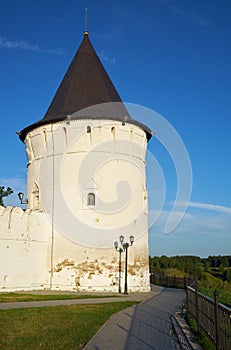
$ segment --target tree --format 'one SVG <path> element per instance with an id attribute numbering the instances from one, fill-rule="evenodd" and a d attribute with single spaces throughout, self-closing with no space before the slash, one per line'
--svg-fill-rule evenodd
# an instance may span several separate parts
<path id="1" fill-rule="evenodd" d="M 224 280 L 229 281 L 227 282 L 231 282 L 231 269 L 226 269 L 224 273 Z"/>
<path id="2" fill-rule="evenodd" d="M 6 188 L 6 190 L 4 186 L 0 186 L 0 205 L 4 206 L 2 205 L 4 205 L 3 201 L 3 197 L 6 197 L 13 193 L 13 190 L 9 187 Z"/>
<path id="3" fill-rule="evenodd" d="M 229 256 L 222 256 L 221 259 L 221 263 L 220 267 L 229 267 Z"/>

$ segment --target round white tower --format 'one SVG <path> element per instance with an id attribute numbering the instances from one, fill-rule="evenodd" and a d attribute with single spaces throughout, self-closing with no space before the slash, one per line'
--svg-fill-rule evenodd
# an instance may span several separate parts
<path id="1" fill-rule="evenodd" d="M 124 263 L 125 255 L 120 249 L 120 257 L 113 244 L 122 234 L 128 242 L 130 235 L 134 236 L 134 244 L 129 250 L 127 266 L 129 291 L 149 291 L 148 230 L 148 213 L 145 168 L 145 157 L 147 143 L 151 136 L 150 130 L 144 125 L 132 119 L 109 78 L 92 46 L 86 31 L 83 40 L 44 118 L 38 122 L 22 130 L 19 138 L 25 143 L 28 162 L 27 209 L 44 213 L 42 220 L 47 222 L 49 240 L 47 244 L 48 257 L 46 266 L 49 282 L 46 287 L 62 289 L 113 291 L 123 290 L 124 278 Z M 119 265 L 119 257 L 122 261 L 122 269 Z"/>

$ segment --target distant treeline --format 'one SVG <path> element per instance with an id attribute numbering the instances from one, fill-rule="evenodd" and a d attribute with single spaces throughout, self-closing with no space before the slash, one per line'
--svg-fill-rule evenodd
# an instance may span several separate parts
<path id="1" fill-rule="evenodd" d="M 222 272 L 222 275 L 227 278 L 231 271 L 228 271 L 231 266 L 231 256 L 223 256 L 217 255 L 219 256 L 210 256 L 206 258 L 202 258 L 195 256 L 177 256 L 169 257 L 165 256 L 157 257 L 150 257 L 149 261 L 150 263 L 150 272 L 153 273 L 158 272 L 160 273 L 167 269 L 174 268 L 179 270 L 183 272 L 188 276 L 194 276 L 200 277 L 203 272 L 210 271 Z"/>

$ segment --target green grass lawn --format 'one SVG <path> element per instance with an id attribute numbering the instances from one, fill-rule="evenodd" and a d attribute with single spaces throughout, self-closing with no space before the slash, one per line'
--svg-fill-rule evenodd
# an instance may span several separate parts
<path id="1" fill-rule="evenodd" d="M 0 303 L 5 302 L 11 302 L 30 301 L 34 301 L 55 300 L 59 300 L 76 299 L 97 298 L 114 297 L 119 296 L 118 294 L 112 295 L 98 295 L 90 294 L 92 295 L 72 294 L 34 294 L 16 293 L 10 292 L 8 293 L 0 293 Z"/>
<path id="2" fill-rule="evenodd" d="M 231 308 L 231 292 L 230 290 L 222 289 L 218 289 L 219 295 L 219 302 Z M 214 292 L 215 288 L 208 288 L 201 286 L 199 286 L 199 290 L 201 293 L 206 295 L 213 299 L 214 297 Z"/>
<path id="3" fill-rule="evenodd" d="M 92 337 L 111 315 L 127 307 L 134 305 L 136 302 L 129 302 L 89 305 L 80 305 L 36 308 L 20 309 L 4 310 L 0 311 L 0 349 L 9 350 L 35 350 L 39 349 L 50 350 L 62 350 L 60 349 L 76 350 L 81 349 Z"/>

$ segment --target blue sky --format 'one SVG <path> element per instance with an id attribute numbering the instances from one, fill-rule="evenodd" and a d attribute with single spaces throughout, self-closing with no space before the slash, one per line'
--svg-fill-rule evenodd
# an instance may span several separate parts
<path id="1" fill-rule="evenodd" d="M 80 1 L 42 0 L 38 2 L 10 0 L 1 4 L 0 19 L 0 63 L 1 139 L 0 185 L 11 186 L 16 193 L 26 188 L 26 158 L 24 146 L 19 140 L 15 132 L 42 118 L 82 39 L 84 24 L 84 7 L 88 7 L 88 26 L 91 40 L 105 67 L 123 100 L 127 102 L 142 105 L 162 115 L 177 131 L 184 143 L 191 161 L 193 174 L 193 186 L 191 199 L 186 214 L 174 231 L 169 234 L 164 234 L 164 227 L 176 196 L 177 184 L 173 161 L 166 150 L 155 137 L 150 141 L 149 150 L 159 162 L 165 178 L 166 186 L 166 196 L 162 214 L 149 233 L 150 255 L 161 255 L 190 254 L 204 256 L 215 254 L 230 254 L 231 242 L 231 164 L 230 159 L 231 139 L 230 135 L 231 89 L 231 24 L 230 20 L 231 4 L 230 0 L 190 1 L 176 0 L 98 1 Z M 148 181 L 150 212 L 155 207 L 154 192 L 151 183 L 155 182 L 155 174 L 148 171 Z M 13 195 L 6 200 L 6 204 L 18 205 L 16 196 Z"/>

